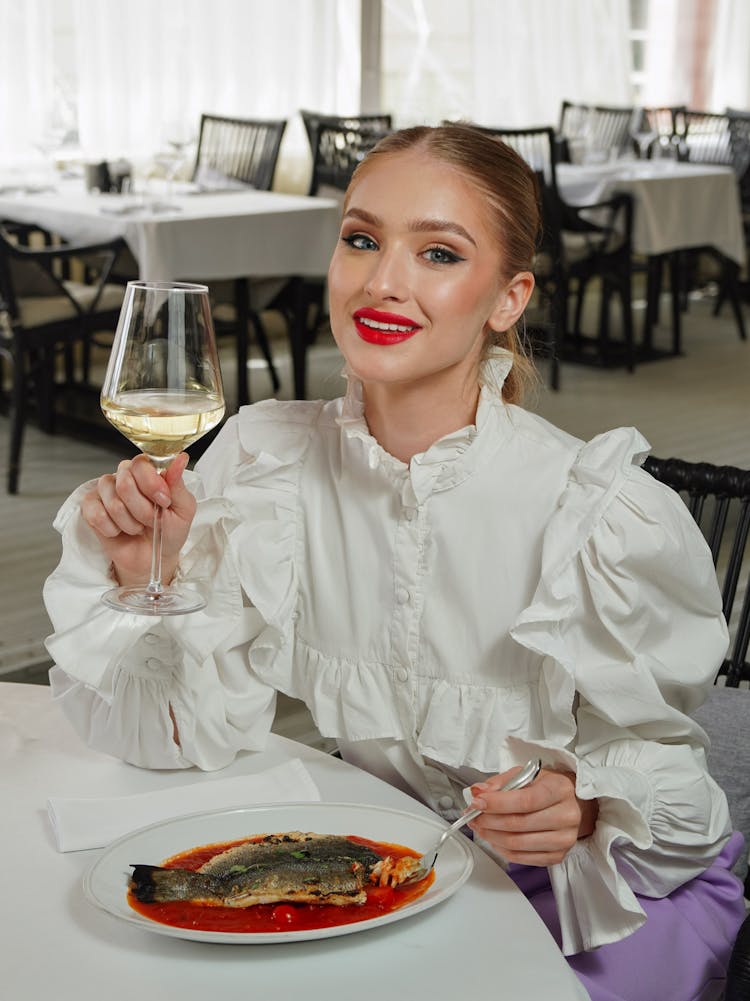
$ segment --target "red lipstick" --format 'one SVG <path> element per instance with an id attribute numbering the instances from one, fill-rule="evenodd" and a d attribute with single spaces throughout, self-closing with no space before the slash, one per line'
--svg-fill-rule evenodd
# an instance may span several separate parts
<path id="1" fill-rule="evenodd" d="M 355 326 L 360 337 L 366 342 L 379 345 L 390 345 L 400 343 L 410 338 L 420 330 L 421 326 L 409 318 L 398 314 L 377 310 L 369 307 L 365 307 L 355 311 L 353 315 Z"/>

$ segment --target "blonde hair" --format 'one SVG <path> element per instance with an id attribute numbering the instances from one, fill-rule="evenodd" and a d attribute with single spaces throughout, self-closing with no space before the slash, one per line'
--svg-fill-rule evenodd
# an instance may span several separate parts
<path id="1" fill-rule="evenodd" d="M 381 139 L 354 171 L 345 200 L 345 205 L 354 184 L 381 158 L 416 149 L 458 169 L 479 191 L 492 209 L 491 221 L 504 262 L 504 279 L 509 280 L 521 271 L 532 271 L 534 258 L 541 232 L 541 221 L 537 182 L 533 171 L 512 148 L 498 139 L 467 124 L 452 124 L 435 127 L 417 126 L 396 131 Z M 520 403 L 528 389 L 538 381 L 535 367 L 515 326 L 497 333 L 487 347 L 495 345 L 505 348 L 513 354 L 513 366 L 503 386 L 503 397 L 506 402 Z"/>

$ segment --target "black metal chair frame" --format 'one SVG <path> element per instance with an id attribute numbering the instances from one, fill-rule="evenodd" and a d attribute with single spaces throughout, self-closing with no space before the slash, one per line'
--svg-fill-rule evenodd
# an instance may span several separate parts
<path id="1" fill-rule="evenodd" d="M 620 107 L 578 103 L 562 100 L 557 131 L 557 137 L 560 147 L 560 160 L 570 159 L 569 149 L 566 154 L 566 145 L 572 137 L 572 131 L 567 123 L 579 116 L 585 116 L 588 120 L 587 124 L 591 133 L 592 145 L 599 149 L 608 150 L 614 149 L 619 153 L 625 150 L 630 142 L 629 130 L 634 109 L 630 106 Z"/>
<path id="2" fill-rule="evenodd" d="M 315 195 L 320 184 L 315 172 L 315 158 L 319 147 L 318 136 L 321 126 L 327 126 L 334 129 L 343 129 L 355 132 L 366 131 L 376 132 L 382 135 L 393 130 L 392 117 L 389 113 L 367 114 L 351 116 L 338 116 L 324 114 L 307 110 L 301 110 L 300 114 L 304 124 L 313 160 L 313 167 L 308 194 Z"/>
<path id="3" fill-rule="evenodd" d="M 87 352 L 92 336 L 98 332 L 115 330 L 120 309 L 97 311 L 97 305 L 117 259 L 126 246 L 121 238 L 99 244 L 47 246 L 35 250 L 24 243 L 24 231 L 36 228 L 10 222 L 0 224 L 0 309 L 7 313 L 7 326 L 0 333 L 0 355 L 9 360 L 12 368 L 10 447 L 7 481 L 8 493 L 18 493 L 23 436 L 30 398 L 34 397 L 41 427 L 50 434 L 54 431 L 55 360 L 60 349 L 66 350 L 66 382 L 72 382 L 71 347 L 77 343 Z M 14 261 L 41 269 L 50 288 L 69 303 L 74 313 L 69 317 L 27 326 L 22 322 L 13 266 Z M 71 261 L 95 258 L 97 264 L 96 293 L 85 308 L 72 296 L 59 275 Z M 89 373 L 84 369 L 84 382 Z"/>
<path id="4" fill-rule="evenodd" d="M 346 191 L 355 169 L 380 139 L 387 135 L 390 130 L 366 125 L 337 124 L 321 120 L 316 127 L 311 180 L 309 195 L 318 195 L 323 187 L 342 192 Z"/>
<path id="5" fill-rule="evenodd" d="M 714 564 L 718 562 L 727 531 L 734 522 L 733 533 L 729 545 L 722 585 L 723 612 L 727 622 L 731 623 L 738 586 L 743 570 L 743 563 L 750 550 L 747 545 L 750 532 L 750 471 L 732 466 L 718 466 L 705 462 L 697 463 L 673 458 L 663 459 L 649 456 L 643 465 L 653 476 L 685 496 L 690 513 L 704 532 L 711 551 Z M 734 640 L 728 656 L 719 671 L 727 686 L 736 687 L 743 681 L 750 681 L 750 665 L 747 660 L 748 646 L 750 642 L 750 561 L 744 567 L 748 574 L 747 588 L 735 628 Z M 728 518 L 733 506 L 736 510 L 736 520 Z"/>
<path id="6" fill-rule="evenodd" d="M 204 113 L 201 117 L 193 179 L 199 181 L 201 169 L 206 167 L 230 179 L 241 182 L 258 190 L 271 190 L 281 145 L 287 122 L 280 119 L 253 119 L 222 116 Z M 236 321 L 215 321 L 217 336 L 232 334 L 236 337 L 237 401 L 238 407 L 249 402 L 247 366 L 249 351 L 249 333 L 250 327 L 266 362 L 274 391 L 280 389 L 280 379 L 274 363 L 269 341 L 260 314 L 250 307 L 250 278 L 244 277 L 234 280 L 233 293 Z"/>
<path id="7" fill-rule="evenodd" d="M 194 180 L 199 179 L 201 167 L 207 167 L 230 179 L 236 180 L 261 190 L 271 190 L 281 145 L 287 122 L 283 119 L 253 119 L 221 116 L 205 113 L 201 116 L 195 163 L 192 176 Z"/>
<path id="8" fill-rule="evenodd" d="M 632 200 L 625 193 L 587 206 L 570 206 L 561 199 L 557 184 L 558 147 L 554 129 L 548 126 L 523 129 L 475 126 L 478 130 L 508 143 L 533 167 L 537 177 L 543 224 L 540 258 L 547 258 L 551 265 L 548 271 L 538 268 L 536 277 L 540 289 L 549 299 L 552 317 L 552 329 L 550 386 L 559 389 L 559 366 L 561 360 L 587 361 L 586 342 L 593 341 L 595 349 L 594 360 L 600 364 L 609 364 L 613 359 L 615 346 L 609 337 L 609 312 L 612 294 L 620 296 L 623 318 L 624 361 L 631 372 L 635 364 L 630 276 L 632 221 Z M 581 331 L 582 304 L 586 285 L 595 276 L 602 280 L 598 335 L 594 338 L 585 338 Z M 589 252 L 576 259 L 566 260 L 566 234 L 575 234 L 578 241 L 589 247 Z M 571 334 L 568 317 L 571 280 L 577 284 L 574 326 Z"/>

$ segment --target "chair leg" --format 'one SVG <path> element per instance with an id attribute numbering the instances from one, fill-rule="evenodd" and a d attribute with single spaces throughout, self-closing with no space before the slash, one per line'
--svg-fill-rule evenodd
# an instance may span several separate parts
<path id="1" fill-rule="evenodd" d="M 676 356 L 681 354 L 681 324 L 682 276 L 681 260 L 679 252 L 669 253 L 668 261 L 670 280 L 672 329 L 672 353 Z"/>
<path id="2" fill-rule="evenodd" d="M 737 264 L 726 257 L 722 257 L 722 268 L 721 289 L 723 294 L 728 297 L 737 324 L 739 336 L 743 340 L 747 340 L 747 336 L 742 311 L 739 282 L 738 278 L 739 270 Z"/>
<path id="3" fill-rule="evenodd" d="M 261 351 L 266 361 L 271 379 L 274 391 L 278 391 L 281 385 L 277 370 L 274 364 L 270 347 L 263 323 L 259 315 L 254 311 L 250 311 L 249 316 L 250 323 L 252 324 L 256 340 Z"/>
<path id="4" fill-rule="evenodd" d="M 26 417 L 26 409 L 27 389 L 25 377 L 25 358 L 23 352 L 17 352 L 14 358 L 11 398 L 10 448 L 7 485 L 8 494 L 17 494 L 20 468 L 23 434 Z"/>

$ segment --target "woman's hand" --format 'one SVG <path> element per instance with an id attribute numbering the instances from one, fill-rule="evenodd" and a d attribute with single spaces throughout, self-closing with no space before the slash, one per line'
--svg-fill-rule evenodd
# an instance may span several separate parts
<path id="1" fill-rule="evenodd" d="M 121 462 L 116 473 L 100 476 L 95 488 L 84 496 L 81 507 L 83 518 L 96 534 L 106 555 L 112 564 L 119 583 L 126 586 L 146 582 L 150 575 L 154 502 L 162 507 L 162 575 L 164 583 L 169 583 L 176 569 L 180 550 L 185 541 L 196 510 L 196 501 L 183 482 L 182 477 L 189 455 L 182 453 L 173 460 L 162 477 L 145 455 Z"/>
<path id="2" fill-rule="evenodd" d="M 512 769 L 471 787 L 473 798 L 471 805 L 485 811 L 468 826 L 509 861 L 526 865 L 547 866 L 561 862 L 578 839 L 589 835 L 593 832 L 598 812 L 597 800 L 579 800 L 575 793 L 575 777 L 572 773 L 542 769 L 536 779 L 525 788 L 503 792 L 498 791 L 518 769 Z"/>

